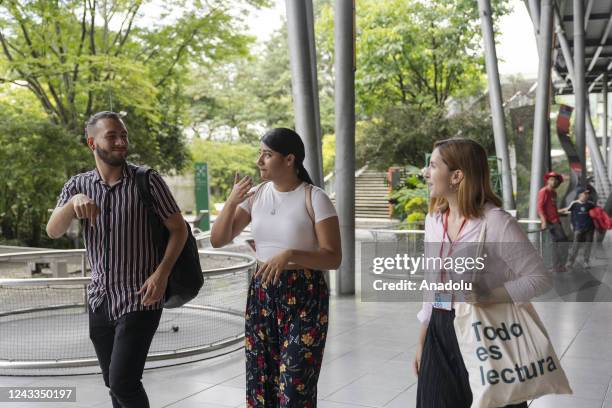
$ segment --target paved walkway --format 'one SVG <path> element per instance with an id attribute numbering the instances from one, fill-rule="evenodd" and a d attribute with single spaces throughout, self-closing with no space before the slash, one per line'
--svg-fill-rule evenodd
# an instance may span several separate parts
<path id="1" fill-rule="evenodd" d="M 364 303 L 357 297 L 332 297 L 331 303 L 329 336 L 319 386 L 319 408 L 375 407 L 396 408 L 415 407 L 416 380 L 411 367 L 419 322 L 415 318 L 420 303 Z M 612 302 L 592 303 L 559 303 L 543 302 L 536 305 L 574 390 L 573 396 L 547 396 L 531 403 L 533 408 L 612 408 Z M 144 384 L 149 394 L 152 407 L 195 408 L 244 407 L 244 359 L 242 350 L 213 360 L 145 371 Z M 98 375 L 64 377 L 0 377 L 0 386 L 77 386 L 77 402 L 69 404 L 0 403 L 0 407 L 110 407 L 107 391 Z M 593 275 L 604 277 L 608 282 L 612 267 L 602 251 L 594 264 Z"/>
<path id="2" fill-rule="evenodd" d="M 352 298 L 333 298 L 331 305 L 329 338 L 319 385 L 320 408 L 376 407 L 415 407 L 416 377 L 412 374 L 411 365 L 418 326 L 415 316 L 419 306 L 415 304 L 391 303 L 364 303 Z M 549 332 L 574 391 L 574 396 L 549 396 L 532 403 L 530 407 L 549 407 L 612 408 L 612 346 L 612 303 L 540 303 L 536 305 Z M 244 407 L 244 359 L 242 350 L 210 361 L 147 371 L 143 379 L 153 407 L 198 408 Z M 99 375 L 65 377 L 0 377 L 1 386 L 77 386 L 77 402 L 70 404 L 27 404 L 28 407 L 110 407 L 107 392 Z M 23 403 L 0 403 L 1 407 L 25 408 Z"/>

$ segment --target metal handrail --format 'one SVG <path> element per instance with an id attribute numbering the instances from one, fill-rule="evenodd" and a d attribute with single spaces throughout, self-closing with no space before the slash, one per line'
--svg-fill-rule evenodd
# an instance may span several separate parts
<path id="1" fill-rule="evenodd" d="M 426 231 L 422 230 L 416 230 L 412 229 L 408 230 L 382 229 L 367 229 L 373 236 L 376 241 L 377 239 L 377 233 L 390 233 L 398 235 L 407 235 L 411 234 L 424 235 Z M 528 230 L 525 232 L 528 234 L 539 234 L 538 239 L 538 243 L 534 245 L 539 250 L 540 256 L 543 256 L 543 232 L 547 229 L 543 228 L 538 228 L 540 229 Z M 542 222 L 539 220 L 523 219 L 517 219 L 518 223 L 523 224 L 539 224 Z"/>
<path id="2" fill-rule="evenodd" d="M 147 358 L 148 362 L 169 359 L 181 359 L 215 351 L 224 348 L 237 345 L 243 342 L 244 331 L 235 335 L 207 344 L 181 349 L 150 353 Z M 97 366 L 99 361 L 95 358 L 67 359 L 62 360 L 54 359 L 35 361 L 0 360 L 0 369 L 40 369 L 73 368 Z M 84 277 L 44 278 L 0 279 L 0 287 L 49 286 L 87 285 L 91 281 L 90 277 Z M 217 251 L 199 250 L 198 254 L 238 258 L 244 261 L 237 265 L 221 268 L 202 270 L 205 280 L 214 276 L 233 274 L 254 268 L 256 264 L 256 259 L 250 255 L 226 251 Z M 75 250 L 57 250 L 4 254 L 0 255 L 0 260 L 23 261 L 37 259 L 42 255 L 53 259 L 80 256 L 82 260 L 83 276 L 85 269 L 84 261 L 86 257 L 85 249 L 77 249 Z M 34 308 L 14 310 L 0 314 L 0 317 L 4 316 L 30 313 L 42 310 L 52 310 L 84 307 L 87 303 L 86 294 L 84 294 L 83 303 L 71 303 L 63 305 L 50 305 L 43 308 Z M 218 312 L 234 316 L 242 316 L 244 312 L 228 308 L 221 308 L 208 305 L 200 305 L 188 303 L 182 308 L 197 310 Z"/>
<path id="3" fill-rule="evenodd" d="M 180 359 L 214 351 L 241 343 L 244 341 L 244 332 L 237 335 L 215 342 L 195 347 L 191 347 L 177 350 L 158 352 L 148 353 L 146 361 L 150 362 L 171 359 Z M 0 369 L 35 369 L 76 368 L 83 367 L 98 366 L 99 363 L 97 358 L 81 358 L 77 359 L 50 360 L 40 361 L 15 361 L 11 360 L 7 361 L 0 360 Z M 225 309 L 221 309 L 215 307 L 187 304 L 182 307 L 190 309 L 219 312 L 237 316 L 242 316 L 244 312 Z M 68 305 L 65 307 L 79 307 L 83 305 Z"/>
<path id="4" fill-rule="evenodd" d="M 423 230 L 413 230 L 415 229 L 405 230 L 383 229 L 368 229 L 368 231 L 381 232 L 402 234 L 408 234 L 412 233 L 419 234 L 423 234 L 426 232 Z M 540 224 L 541 220 L 519 219 L 518 218 L 517 222 L 523 224 Z"/>
<path id="5" fill-rule="evenodd" d="M 0 286 L 34 286 L 57 285 L 66 285 L 89 284 L 91 277 L 69 277 L 67 278 L 42 278 L 0 279 Z M 207 269 L 201 270 L 205 278 L 213 276 L 223 275 L 236 272 L 253 267 L 256 265 L 256 259 L 250 255 L 237 253 L 226 251 L 217 251 L 199 250 L 198 253 L 202 255 L 211 255 L 226 256 L 238 258 L 243 258 L 246 262 L 238 265 L 213 269 Z M 40 252 L 21 252 L 23 253 L 8 254 L 0 255 L 0 261 L 7 259 L 14 261 L 27 261 L 33 258 L 37 258 L 36 255 L 40 255 Z M 52 255 L 56 252 L 60 252 L 59 257 L 61 256 L 61 252 L 77 253 L 81 255 L 85 253 L 85 249 L 69 250 L 45 251 L 44 252 Z"/>
<path id="6" fill-rule="evenodd" d="M 418 230 L 408 229 L 404 230 L 388 229 L 372 229 L 368 230 L 372 233 L 372 232 L 381 233 L 391 233 L 400 235 L 417 234 L 424 235 L 426 231 L 422 230 Z"/>

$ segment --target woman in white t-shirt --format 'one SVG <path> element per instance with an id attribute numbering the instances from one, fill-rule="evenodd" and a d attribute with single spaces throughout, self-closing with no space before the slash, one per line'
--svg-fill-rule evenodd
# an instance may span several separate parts
<path id="1" fill-rule="evenodd" d="M 253 188 L 250 178 L 235 179 L 235 185 L 211 230 L 211 244 L 217 248 L 229 243 L 252 221 L 251 230 L 255 240 L 258 269 L 250 283 L 245 319 L 246 381 L 246 407 L 317 407 L 317 383 L 321 366 L 328 324 L 329 293 L 322 270 L 336 269 L 341 263 L 341 249 L 338 217 L 331 201 L 324 191 L 313 184 L 303 164 L 305 153 L 304 145 L 298 134 L 287 128 L 276 128 L 262 136 L 257 166 L 265 182 Z"/>

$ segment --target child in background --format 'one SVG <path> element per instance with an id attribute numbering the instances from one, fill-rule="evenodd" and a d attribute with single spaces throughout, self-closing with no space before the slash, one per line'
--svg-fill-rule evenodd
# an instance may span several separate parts
<path id="1" fill-rule="evenodd" d="M 572 267 L 580 248 L 584 246 L 583 256 L 585 269 L 589 267 L 589 260 L 595 227 L 592 218 L 589 214 L 590 210 L 596 207 L 594 203 L 589 200 L 589 190 L 585 187 L 579 186 L 576 191 L 578 199 L 574 201 L 566 208 L 560 210 L 560 212 L 565 213 L 571 212 L 571 222 L 574 233 L 574 238 L 572 247 L 570 251 L 567 267 Z"/>

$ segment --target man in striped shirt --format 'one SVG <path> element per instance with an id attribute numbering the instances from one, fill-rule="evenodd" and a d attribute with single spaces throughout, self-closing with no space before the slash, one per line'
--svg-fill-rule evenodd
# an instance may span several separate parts
<path id="1" fill-rule="evenodd" d="M 126 162 L 129 143 L 127 129 L 120 116 L 113 112 L 99 112 L 90 118 L 86 126 L 87 142 L 94 155 L 97 168 L 70 178 L 63 188 L 47 226 L 47 233 L 52 238 L 58 238 L 64 234 L 75 217 L 81 220 L 87 254 L 91 271 L 91 282 L 88 287 L 89 319 L 89 331 L 102 371 L 105 384 L 110 390 L 113 407 L 149 407 L 149 402 L 141 381 L 147 354 L 161 316 L 168 277 L 187 239 L 187 230 L 178 206 L 164 181 L 158 173 L 152 171 L 149 182 L 155 211 L 169 231 L 169 240 L 164 253 L 153 241 L 148 214 L 138 194 L 135 176 L 136 166 Z"/>

